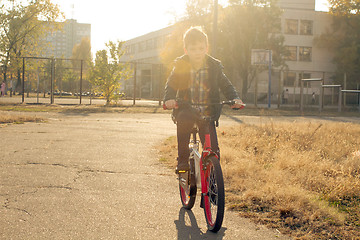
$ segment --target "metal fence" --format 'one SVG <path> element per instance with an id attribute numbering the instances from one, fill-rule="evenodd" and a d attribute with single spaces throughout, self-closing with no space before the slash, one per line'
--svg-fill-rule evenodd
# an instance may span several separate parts
<path id="1" fill-rule="evenodd" d="M 24 57 L 20 68 L 15 71 L 7 73 L 7 92 L 10 96 L 17 94 L 22 96 L 22 102 L 29 102 L 28 98 L 32 98 L 33 103 L 36 98 L 36 103 L 51 103 L 64 102 L 60 99 L 78 99 L 77 104 L 92 104 L 94 100 L 103 98 L 103 94 L 97 91 L 91 84 L 88 78 L 88 70 L 83 60 L 37 57 Z M 132 62 L 130 65 L 132 69 L 132 76 L 128 79 L 118 79 L 121 83 L 120 88 L 114 90 L 114 94 L 118 95 L 119 99 L 127 99 L 133 100 L 134 105 L 137 99 L 147 99 L 159 101 L 159 105 L 163 96 L 163 92 L 166 76 L 165 68 L 162 64 L 142 63 Z"/>
<path id="2" fill-rule="evenodd" d="M 69 59 L 29 57 L 27 58 L 22 58 L 22 66 L 18 69 L 12 72 L 8 71 L 7 80 L 8 90 L 12 84 L 12 94 L 16 91 L 22 95 L 22 102 L 31 101 L 26 99 L 31 97 L 33 103 L 36 98 L 36 102 L 58 103 L 62 99 L 72 99 L 72 102 L 78 104 L 91 104 L 96 100 L 102 99 L 102 93 L 95 90 L 88 80 L 88 70 L 83 60 Z M 300 109 L 301 100 L 303 101 L 303 107 L 311 107 L 318 104 L 320 100 L 320 84 L 336 84 L 346 80 L 345 74 L 343 79 L 338 79 L 334 72 L 304 71 L 283 71 L 273 70 L 272 74 L 271 97 L 270 95 L 271 104 L 278 107 L 285 106 L 292 106 Z M 164 87 L 169 70 L 163 65 L 151 63 L 137 62 L 131 62 L 132 76 L 127 80 L 119 79 L 121 83 L 120 88 L 115 90 L 115 94 L 119 95 L 121 99 L 131 100 L 134 105 L 138 99 L 144 99 L 156 101 L 160 104 L 164 93 Z M 245 101 L 249 104 L 268 104 L 268 75 L 266 71 L 264 73 L 260 73 L 254 81 L 250 84 Z M 324 89 L 322 101 L 324 106 L 337 106 L 339 92 L 332 88 Z M 345 105 L 359 106 L 359 94 L 344 93 L 342 103 Z M 316 82 L 306 82 L 303 86 L 302 95 L 304 99 L 301 99 L 301 79 L 309 79 L 311 78 L 319 78 L 324 79 L 324 83 Z M 242 87 L 241 79 L 233 78 L 229 76 L 238 91 L 242 92 L 241 85 Z M 289 96 L 285 100 L 285 93 Z M 356 90 L 360 87 L 358 83 Z"/>

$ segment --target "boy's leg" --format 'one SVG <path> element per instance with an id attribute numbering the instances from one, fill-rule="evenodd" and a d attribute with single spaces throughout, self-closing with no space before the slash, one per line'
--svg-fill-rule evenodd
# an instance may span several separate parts
<path id="1" fill-rule="evenodd" d="M 210 135 L 211 147 L 214 152 L 218 154 L 219 160 L 220 158 L 220 152 L 218 144 L 217 134 L 216 129 L 215 122 L 210 122 L 209 125 L 209 131 Z M 204 144 L 205 138 L 205 126 L 199 126 L 199 131 L 200 139 L 203 147 Z"/>
<path id="2" fill-rule="evenodd" d="M 194 125 L 194 117 L 190 111 L 186 109 L 185 109 L 181 111 L 180 110 L 176 118 L 177 124 L 177 130 L 178 152 L 178 165 L 177 170 L 189 170 L 189 157 L 190 153 L 189 150 L 189 144 L 191 132 Z"/>
<path id="3" fill-rule="evenodd" d="M 218 155 L 220 161 L 220 152 L 218 142 L 217 134 L 216 129 L 215 122 L 211 122 L 209 127 L 211 142 L 211 147 L 214 152 Z"/>

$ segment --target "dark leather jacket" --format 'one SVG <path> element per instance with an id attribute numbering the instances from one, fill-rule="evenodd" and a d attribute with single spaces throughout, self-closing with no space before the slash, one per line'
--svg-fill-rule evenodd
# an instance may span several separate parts
<path id="1" fill-rule="evenodd" d="M 174 67 L 168 79 L 165 87 L 165 91 L 164 102 L 168 100 L 175 99 L 180 99 L 187 102 L 191 101 L 190 96 L 191 96 L 190 89 L 191 76 L 190 73 L 191 67 L 188 55 L 183 55 L 175 60 Z M 209 94 L 209 103 L 213 104 L 216 103 L 220 103 L 220 91 L 229 100 L 237 99 L 239 97 L 235 89 L 229 80 L 223 72 L 223 67 L 220 61 L 206 54 L 206 59 L 208 68 Z M 212 106 L 211 115 L 216 116 L 214 120 L 217 120 L 220 114 L 219 106 Z M 176 118 L 176 111 L 173 112 Z"/>

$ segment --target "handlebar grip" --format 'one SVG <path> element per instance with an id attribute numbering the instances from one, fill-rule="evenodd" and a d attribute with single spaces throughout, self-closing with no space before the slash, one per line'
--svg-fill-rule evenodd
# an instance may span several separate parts
<path id="1" fill-rule="evenodd" d="M 168 108 L 165 104 L 164 102 L 163 105 L 163 110 L 171 110 L 171 108 Z M 178 102 L 176 102 L 175 109 L 179 108 L 178 107 Z"/>

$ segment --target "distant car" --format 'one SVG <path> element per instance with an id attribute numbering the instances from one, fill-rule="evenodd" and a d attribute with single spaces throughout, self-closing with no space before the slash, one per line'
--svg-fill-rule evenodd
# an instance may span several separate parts
<path id="1" fill-rule="evenodd" d="M 72 96 L 72 93 L 70 92 L 62 92 L 62 95 L 65 96 Z"/>
<path id="2" fill-rule="evenodd" d="M 117 93 L 115 94 L 121 98 L 125 98 L 125 93 L 123 92 L 119 93 Z"/>

